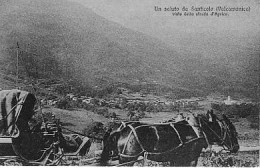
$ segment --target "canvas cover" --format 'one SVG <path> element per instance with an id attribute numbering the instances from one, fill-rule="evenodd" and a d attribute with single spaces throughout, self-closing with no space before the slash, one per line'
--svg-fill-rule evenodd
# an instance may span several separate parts
<path id="1" fill-rule="evenodd" d="M 25 123 L 29 121 L 33 114 L 33 109 L 36 102 L 36 99 L 34 95 L 26 91 L 16 90 L 18 89 L 15 89 L 11 90 L 1 90 L 0 93 L 0 136 L 17 137 L 18 137 L 22 127 L 17 125 L 17 121 L 21 119 L 26 122 Z"/>

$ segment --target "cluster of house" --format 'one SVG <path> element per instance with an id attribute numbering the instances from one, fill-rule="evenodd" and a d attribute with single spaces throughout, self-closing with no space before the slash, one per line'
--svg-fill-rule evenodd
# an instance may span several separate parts
<path id="1" fill-rule="evenodd" d="M 182 100 L 178 100 L 174 102 L 173 101 L 173 106 L 175 106 L 179 108 L 188 108 L 199 107 L 199 100 L 194 100 L 184 99 L 180 99 Z"/>
<path id="2" fill-rule="evenodd" d="M 103 107 L 116 108 L 123 109 L 127 109 L 131 111 L 158 111 L 156 112 L 163 111 L 171 111 L 172 109 L 187 108 L 194 108 L 199 107 L 199 101 L 201 100 L 193 99 L 188 99 L 172 100 L 157 96 L 151 95 L 142 95 L 138 93 L 126 93 L 128 94 L 123 93 L 118 95 L 117 97 L 108 99 L 96 98 L 84 96 L 77 96 L 71 93 L 70 93 L 66 95 L 66 99 L 70 101 L 84 103 L 82 104 L 90 105 L 94 105 Z M 56 106 L 54 105 L 58 102 L 56 99 L 50 100 L 43 99 L 41 102 L 43 105 Z"/>
<path id="3" fill-rule="evenodd" d="M 55 106 L 57 104 L 58 100 L 54 99 L 43 99 L 40 101 L 41 105 Z"/>

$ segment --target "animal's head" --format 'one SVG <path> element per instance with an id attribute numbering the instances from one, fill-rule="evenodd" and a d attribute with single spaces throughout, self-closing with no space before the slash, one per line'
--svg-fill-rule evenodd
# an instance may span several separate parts
<path id="1" fill-rule="evenodd" d="M 237 141 L 238 134 L 235 127 L 231 121 L 229 120 L 225 114 L 223 114 L 222 117 L 223 117 L 222 121 L 226 127 L 226 133 L 227 131 L 226 135 L 227 135 L 225 139 L 223 140 L 225 140 L 225 144 L 229 151 L 233 153 L 234 153 L 238 152 L 239 148 L 238 139 Z"/>
<path id="2" fill-rule="evenodd" d="M 112 132 L 110 131 L 112 130 L 108 130 L 105 134 L 103 138 L 103 145 L 105 150 L 109 151 L 109 155 L 115 155 L 116 152 L 117 154 L 117 144 L 120 133 L 118 131 Z"/>
<path id="3" fill-rule="evenodd" d="M 232 123 L 227 117 L 227 116 L 223 114 L 221 120 L 214 114 L 212 110 L 211 110 L 207 112 L 206 117 L 206 124 L 204 123 L 203 129 L 207 135 L 210 144 L 211 143 L 216 143 L 222 146 L 228 150 L 233 153 L 235 153 L 239 150 L 239 146 L 237 138 L 237 133 L 235 127 Z"/>
<path id="4" fill-rule="evenodd" d="M 212 122 L 216 122 L 217 117 L 216 116 L 213 112 L 213 110 L 208 110 L 206 115 L 209 122 L 214 123 Z"/>
<path id="5" fill-rule="evenodd" d="M 103 138 L 103 150 L 101 155 L 100 162 L 102 166 L 105 166 L 107 161 L 108 161 L 111 156 L 117 155 L 118 151 L 117 143 L 120 133 L 118 131 L 114 132 L 113 131 L 112 133 L 110 128 L 105 134 Z"/>

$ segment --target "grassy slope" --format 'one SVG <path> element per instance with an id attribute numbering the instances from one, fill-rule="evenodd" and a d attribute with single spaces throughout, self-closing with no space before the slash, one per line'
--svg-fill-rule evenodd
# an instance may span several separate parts
<path id="1" fill-rule="evenodd" d="M 76 109 L 69 111 L 70 110 L 65 110 L 54 108 L 45 108 L 44 107 L 43 112 L 50 112 L 54 113 L 57 119 L 61 119 L 60 120 L 66 128 L 68 128 L 74 131 L 82 133 L 83 129 L 88 127 L 93 121 L 98 121 L 103 123 L 108 122 L 108 119 L 107 119 L 102 116 L 95 114 L 92 112 L 86 110 L 80 109 Z"/>

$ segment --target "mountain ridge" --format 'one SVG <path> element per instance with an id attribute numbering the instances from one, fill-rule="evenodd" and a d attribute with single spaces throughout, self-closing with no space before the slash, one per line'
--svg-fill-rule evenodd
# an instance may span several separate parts
<path id="1" fill-rule="evenodd" d="M 117 23 L 111 22 L 96 14 L 86 7 L 82 7 L 75 3 L 62 0 L 53 1 L 49 0 L 44 1 L 36 0 L 22 0 L 20 1 L 12 0 L 10 1 L 4 1 L 0 6 L 1 12 L 0 35 L 4 38 L 0 39 L 1 61 L 10 66 L 0 67 L 8 73 L 15 73 L 16 47 L 16 43 L 19 42 L 20 48 L 20 74 L 34 78 L 58 78 L 65 78 L 77 80 L 81 83 L 88 84 L 94 86 L 99 85 L 103 86 L 118 82 L 134 84 L 149 83 L 163 85 L 173 89 L 189 90 L 191 92 L 198 90 L 206 94 L 213 91 L 218 90 L 222 87 L 227 87 L 229 83 L 228 76 L 222 74 L 229 74 L 229 69 L 224 69 L 222 65 L 214 65 L 210 59 L 201 58 L 201 54 L 191 53 L 179 53 L 162 42 L 157 39 L 135 31 L 125 28 Z"/>

